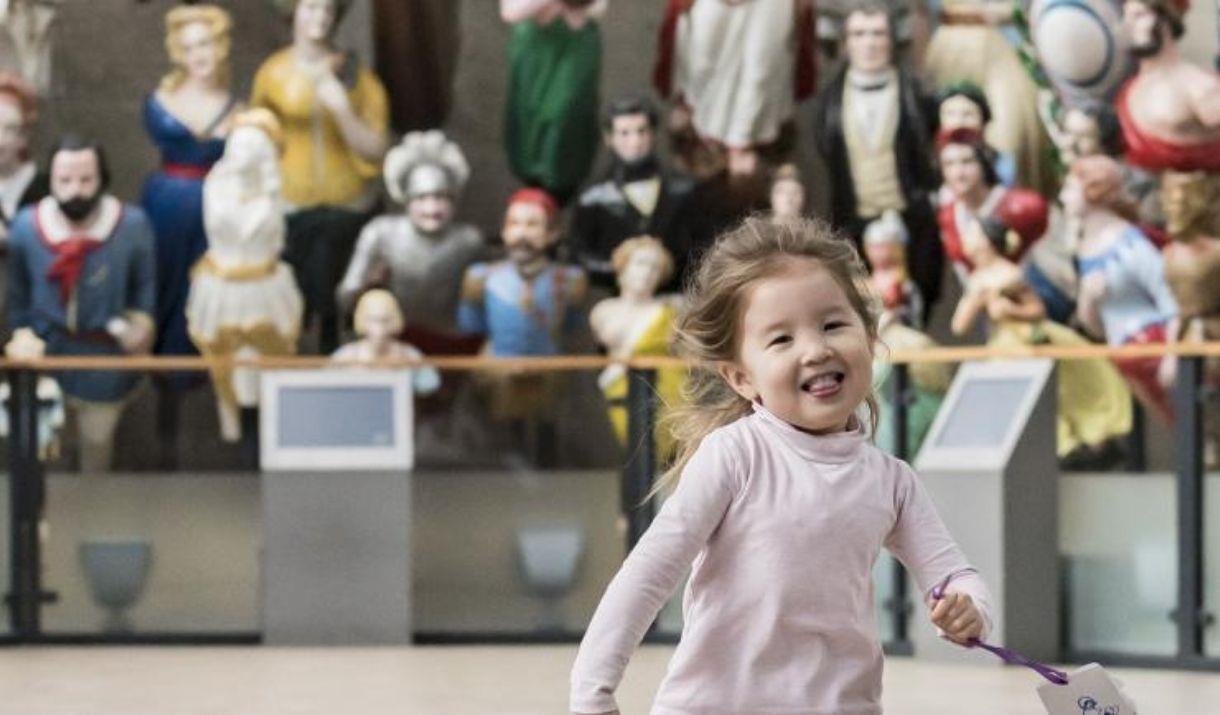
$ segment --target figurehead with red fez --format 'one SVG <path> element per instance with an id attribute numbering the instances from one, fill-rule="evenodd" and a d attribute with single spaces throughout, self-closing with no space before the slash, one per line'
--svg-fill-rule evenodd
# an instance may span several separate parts
<path id="1" fill-rule="evenodd" d="M 484 352 L 494 357 L 545 356 L 565 353 L 566 337 L 579 321 L 587 292 L 587 277 L 580 267 L 554 262 L 550 253 L 560 234 L 558 202 L 545 191 L 529 188 L 517 192 L 509 198 L 501 234 L 507 256 L 501 261 L 473 264 L 465 272 L 457 318 L 460 332 L 486 337 Z M 477 379 L 485 386 L 488 414 L 495 420 L 546 419 L 555 396 L 562 392 L 559 376 L 546 373 L 516 373 L 483 375 Z"/>
<path id="2" fill-rule="evenodd" d="M 555 263 L 550 253 L 560 234 L 558 202 L 544 190 L 526 187 L 513 194 L 508 202 L 501 234 L 507 256 L 504 260 L 491 263 L 477 263 L 468 268 L 464 279 L 458 317 L 459 329 L 467 333 L 483 335 L 489 339 L 492 354 L 500 356 L 551 355 L 561 352 L 561 338 L 573 317 L 573 312 L 584 302 L 588 281 L 581 268 Z"/>
<path id="3" fill-rule="evenodd" d="M 1044 235 L 1048 225 L 1049 207 L 1045 198 L 1035 191 L 1017 187 L 1005 187 L 1000 183 L 994 167 L 995 151 L 986 144 L 978 129 L 958 128 L 938 133 L 936 140 L 937 156 L 945 183 L 953 198 L 939 207 L 938 220 L 945 253 L 962 277 L 974 269 L 965 253 L 961 239 L 972 220 L 990 216 L 1000 219 L 1013 230 L 1019 241 L 1005 256 L 1018 263 L 1034 243 Z"/>
<path id="4" fill-rule="evenodd" d="M 557 200 L 545 190 L 537 188 L 522 188 L 515 192 L 508 201 L 510 207 L 519 203 L 536 205 L 544 211 L 548 220 L 548 224 L 553 226 L 558 219 L 559 207 Z"/>

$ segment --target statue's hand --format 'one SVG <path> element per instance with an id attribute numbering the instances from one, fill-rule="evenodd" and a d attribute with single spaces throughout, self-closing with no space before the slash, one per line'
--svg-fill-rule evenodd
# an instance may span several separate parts
<path id="1" fill-rule="evenodd" d="M 336 115 L 351 113 L 351 104 L 346 90 L 343 85 L 332 73 L 324 72 L 319 75 L 315 89 L 319 103 L 330 113 Z"/>
<path id="2" fill-rule="evenodd" d="M 10 358 L 27 360 L 40 358 L 45 355 L 45 342 L 38 337 L 31 328 L 24 327 L 15 329 L 10 340 L 5 346 L 5 355 Z"/>
<path id="3" fill-rule="evenodd" d="M 112 318 L 107 324 L 107 331 L 111 333 L 119 344 L 125 354 L 141 354 L 150 352 L 152 346 L 155 329 L 151 320 L 147 315 L 130 312 L 124 316 Z"/>
<path id="4" fill-rule="evenodd" d="M 681 104 L 676 104 L 671 110 L 669 114 L 668 123 L 670 132 L 675 133 L 680 133 L 686 131 L 691 125 L 691 112 L 689 108 Z"/>
<path id="5" fill-rule="evenodd" d="M 1177 365 L 1177 357 L 1174 355 L 1166 355 L 1161 360 L 1158 366 L 1157 377 L 1159 384 L 1166 389 L 1172 389 L 1176 381 Z"/>
<path id="6" fill-rule="evenodd" d="M 1080 297 L 1090 299 L 1099 300 L 1104 296 L 1107 286 L 1106 279 L 1104 273 L 1100 271 L 1096 271 L 1090 273 L 1083 278 L 1080 283 Z"/>

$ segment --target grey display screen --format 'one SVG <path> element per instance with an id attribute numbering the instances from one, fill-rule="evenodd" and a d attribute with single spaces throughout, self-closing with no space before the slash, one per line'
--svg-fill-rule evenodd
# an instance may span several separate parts
<path id="1" fill-rule="evenodd" d="M 1030 378 L 973 379 L 964 384 L 955 403 L 945 406 L 950 412 L 935 442 L 936 446 L 950 448 L 997 448 L 1002 446 L 1030 386 Z"/>
<path id="2" fill-rule="evenodd" d="M 282 386 L 279 391 L 278 445 L 285 448 L 392 447 L 394 434 L 394 389 L 390 386 L 354 386 L 310 387 Z"/>

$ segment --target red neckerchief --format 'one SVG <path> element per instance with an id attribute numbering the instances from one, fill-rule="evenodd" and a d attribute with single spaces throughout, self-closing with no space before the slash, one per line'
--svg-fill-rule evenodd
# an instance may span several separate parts
<path id="1" fill-rule="evenodd" d="M 48 242 L 47 245 L 56 257 L 47 272 L 47 278 L 51 281 L 59 283 L 60 296 L 63 304 L 67 305 L 82 272 L 87 255 L 95 249 L 103 245 L 103 241 L 83 236 L 79 236 L 55 243 Z"/>

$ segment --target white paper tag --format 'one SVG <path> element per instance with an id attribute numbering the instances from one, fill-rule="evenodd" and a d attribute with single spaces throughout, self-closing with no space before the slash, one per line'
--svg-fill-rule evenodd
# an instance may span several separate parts
<path id="1" fill-rule="evenodd" d="M 1135 705 L 1121 692 L 1120 684 L 1097 663 L 1090 663 L 1068 674 L 1069 682 L 1065 686 L 1045 682 L 1037 688 L 1048 715 L 1136 715 Z"/>

